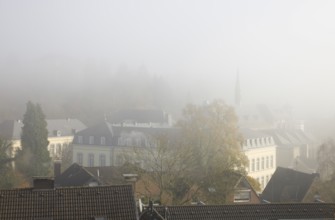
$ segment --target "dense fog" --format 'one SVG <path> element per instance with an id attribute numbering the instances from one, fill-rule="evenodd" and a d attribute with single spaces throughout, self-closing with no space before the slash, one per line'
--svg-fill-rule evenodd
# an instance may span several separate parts
<path id="1" fill-rule="evenodd" d="M 201 103 L 207 100 L 222 99 L 230 105 L 234 104 L 235 86 L 238 72 L 242 105 L 264 104 L 274 108 L 289 106 L 295 118 L 326 129 L 323 136 L 327 135 L 334 121 L 335 99 L 334 73 L 335 43 L 335 1 L 312 1 L 303 0 L 283 1 L 249 1 L 245 0 L 231 1 L 202 1 L 198 0 L 180 1 L 129 1 L 103 1 L 73 0 L 45 1 L 41 0 L 25 1 L 16 0 L 10 1 L 0 0 L 0 120 L 21 118 L 27 101 L 40 102 L 48 118 L 73 117 L 79 118 L 89 124 L 99 120 L 114 111 L 123 108 L 161 108 L 177 117 L 186 103 Z"/>

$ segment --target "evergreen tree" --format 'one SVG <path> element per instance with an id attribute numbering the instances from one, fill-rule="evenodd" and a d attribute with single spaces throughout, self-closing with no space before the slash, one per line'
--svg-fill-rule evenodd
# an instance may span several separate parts
<path id="1" fill-rule="evenodd" d="M 27 108 L 23 120 L 23 124 L 21 136 L 21 143 L 22 149 L 18 155 L 18 167 L 22 173 L 28 177 L 39 176 L 47 176 L 50 171 L 51 159 L 47 148 L 49 143 L 48 138 L 47 122 L 46 122 L 44 114 L 39 104 L 33 104 L 30 100 L 27 104 Z"/>
<path id="2" fill-rule="evenodd" d="M 1 174 L 0 183 L 0 188 L 11 188 L 15 186 L 16 181 L 14 171 L 12 168 L 11 163 L 15 159 L 11 157 L 10 152 L 12 147 L 12 143 L 9 141 L 2 139 L 0 139 L 0 176 Z"/>

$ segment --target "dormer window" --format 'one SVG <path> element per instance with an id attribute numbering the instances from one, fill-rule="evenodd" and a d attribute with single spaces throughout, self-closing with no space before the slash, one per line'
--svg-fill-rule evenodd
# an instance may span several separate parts
<path id="1" fill-rule="evenodd" d="M 54 130 L 53 132 L 54 136 L 58 136 L 57 137 L 61 136 L 61 131 L 59 130 Z"/>
<path id="2" fill-rule="evenodd" d="M 249 189 L 245 190 L 235 190 L 234 195 L 234 201 L 235 203 L 244 202 L 250 202 L 251 198 L 251 190 Z"/>

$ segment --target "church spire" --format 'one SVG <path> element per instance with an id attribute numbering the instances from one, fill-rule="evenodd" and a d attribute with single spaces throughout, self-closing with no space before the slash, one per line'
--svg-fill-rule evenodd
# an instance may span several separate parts
<path id="1" fill-rule="evenodd" d="M 237 69 L 236 81 L 235 90 L 235 105 L 236 107 L 240 106 L 241 98 L 240 89 L 239 74 L 239 70 Z"/>

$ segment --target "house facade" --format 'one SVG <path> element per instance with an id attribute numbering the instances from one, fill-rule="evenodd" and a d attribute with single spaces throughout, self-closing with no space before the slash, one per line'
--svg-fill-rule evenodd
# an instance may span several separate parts
<path id="1" fill-rule="evenodd" d="M 47 122 L 48 138 L 49 143 L 48 148 L 50 155 L 53 159 L 61 159 L 62 151 L 63 149 L 71 144 L 73 140 L 75 133 L 86 128 L 86 127 L 82 122 L 77 119 L 72 119 L 69 118 L 65 119 L 47 119 L 46 122 Z M 0 137 L 4 138 L 8 140 L 12 141 L 12 149 L 10 153 L 13 157 L 17 150 L 21 148 L 21 135 L 23 124 L 22 120 L 8 120 L 0 123 Z"/>
<path id="2" fill-rule="evenodd" d="M 261 186 L 261 190 L 263 190 L 269 181 L 275 170 L 277 166 L 276 156 L 277 152 L 277 147 L 274 141 L 273 137 L 262 132 L 244 128 L 240 130 L 244 138 L 244 141 L 242 145 L 243 150 L 249 161 L 249 165 L 246 169 L 248 175 L 252 177 L 258 181 Z"/>
<path id="3" fill-rule="evenodd" d="M 318 144 L 317 142 L 311 135 L 304 131 L 299 129 L 269 129 L 262 132 L 272 136 L 277 146 L 277 165 L 283 167 L 294 169 L 304 172 L 311 173 L 315 172 L 317 167 L 316 158 L 316 151 Z"/>
<path id="4" fill-rule="evenodd" d="M 73 150 L 73 156 L 72 161 L 86 167 L 105 166 L 121 166 L 126 162 L 130 162 L 139 166 L 140 167 L 145 168 L 146 164 L 144 160 L 139 159 L 138 155 L 146 148 L 151 147 L 156 145 L 156 138 L 161 134 L 166 134 L 175 132 L 175 128 L 157 127 L 143 127 L 119 126 L 105 121 L 95 126 L 90 127 L 76 134 L 74 138 L 72 146 Z"/>

